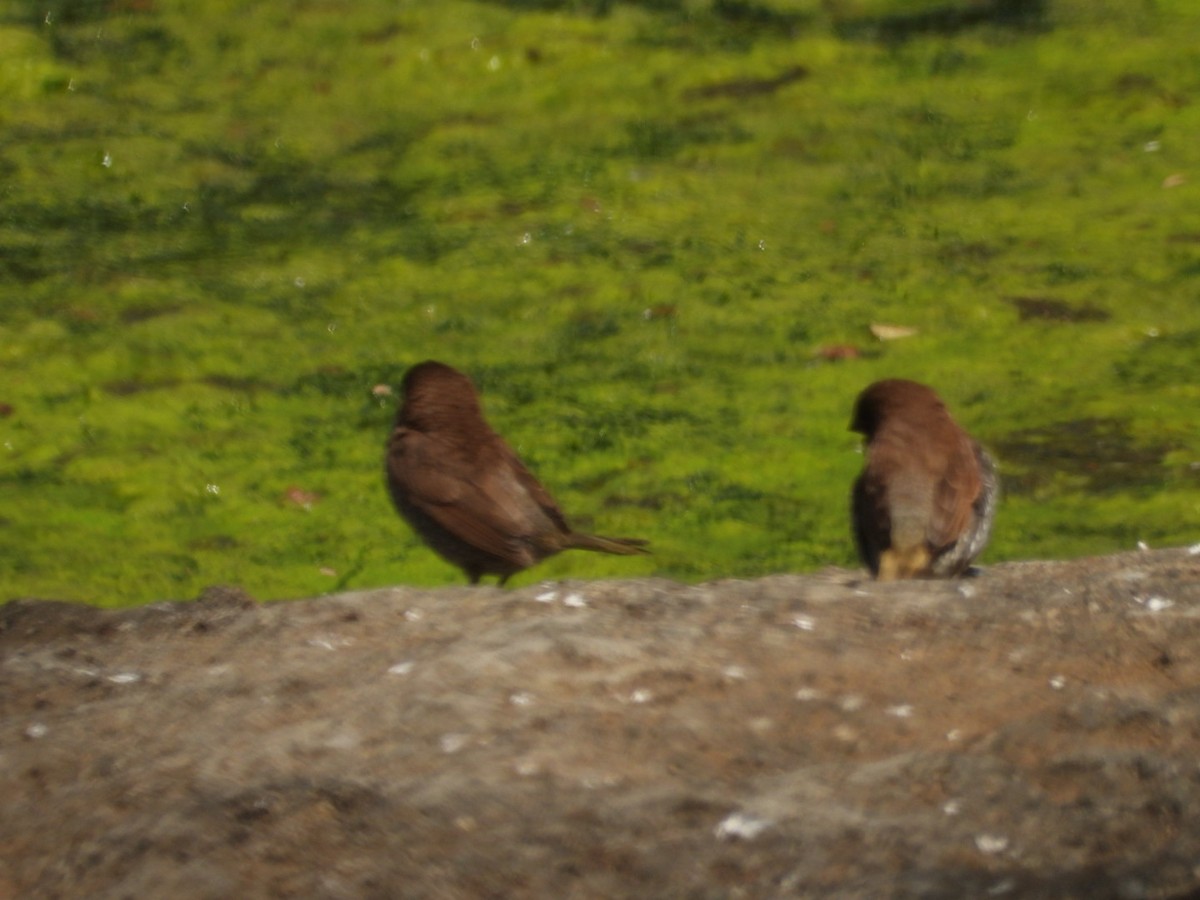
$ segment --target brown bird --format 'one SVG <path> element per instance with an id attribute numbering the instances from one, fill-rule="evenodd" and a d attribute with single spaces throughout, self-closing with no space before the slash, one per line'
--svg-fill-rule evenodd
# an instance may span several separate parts
<path id="1" fill-rule="evenodd" d="M 473 585 L 485 574 L 498 574 L 501 586 L 511 575 L 563 550 L 574 548 L 624 555 L 645 554 L 645 540 L 599 537 L 573 531 L 555 501 L 503 439 L 485 421 L 474 386 L 467 376 L 440 362 L 427 361 L 411 367 L 402 381 L 403 399 L 387 446 L 386 469 L 390 492 L 397 509 L 427 545 L 446 560 L 462 569 Z"/>
<path id="2" fill-rule="evenodd" d="M 936 393 L 928 387 L 910 380 L 892 379 L 872 383 L 857 397 L 850 429 L 865 435 L 865 466 L 852 491 L 852 523 L 859 556 L 875 578 L 883 581 L 919 577 L 947 577 L 963 573 L 989 540 L 1000 484 L 991 456 L 956 423 Z"/>

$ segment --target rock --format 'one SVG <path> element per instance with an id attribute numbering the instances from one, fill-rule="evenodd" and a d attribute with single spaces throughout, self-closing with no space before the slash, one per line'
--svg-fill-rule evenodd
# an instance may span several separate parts
<path id="1" fill-rule="evenodd" d="M 1184 897 L 1200 881 L 1200 555 L 1173 549 L 1071 561 L 1003 564 L 961 581 L 875 584 L 843 571 L 687 586 L 660 580 L 549 583 L 517 590 L 391 588 L 264 605 L 229 587 L 198 600 L 117 611 L 23 599 L 0 608 L 0 891 L 17 897 L 779 897 Z"/>

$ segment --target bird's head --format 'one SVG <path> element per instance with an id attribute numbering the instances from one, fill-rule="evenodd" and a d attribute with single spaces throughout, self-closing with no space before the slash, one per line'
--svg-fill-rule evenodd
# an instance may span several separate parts
<path id="1" fill-rule="evenodd" d="M 936 393 L 930 388 L 917 382 L 904 379 L 887 379 L 872 383 L 860 393 L 855 403 L 849 430 L 863 434 L 868 442 L 887 418 L 898 413 L 919 413 L 939 415 L 944 409 L 944 405 Z"/>
<path id="2" fill-rule="evenodd" d="M 397 423 L 419 430 L 424 430 L 454 424 L 474 423 L 483 419 L 477 393 L 471 381 L 466 375 L 443 363 L 430 360 L 413 366 L 405 374 L 401 387 L 403 399 L 397 418 Z"/>

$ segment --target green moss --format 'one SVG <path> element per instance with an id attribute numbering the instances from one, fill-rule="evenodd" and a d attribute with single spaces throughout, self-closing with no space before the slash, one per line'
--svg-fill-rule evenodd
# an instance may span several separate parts
<path id="1" fill-rule="evenodd" d="M 544 2 L 250 6 L 206 0 L 191 4 L 21 3 L 0 17 L 0 401 L 1 597 L 41 594 L 115 605 L 194 595 L 207 583 L 237 581 L 266 599 L 395 582 L 435 584 L 461 580 L 398 521 L 382 488 L 381 456 L 393 403 L 371 392 L 423 358 L 445 359 L 475 377 L 490 415 L 582 528 L 652 539 L 652 558 L 564 554 L 515 580 L 654 574 L 693 580 L 853 563 L 846 494 L 862 459 L 846 424 L 855 393 L 876 377 L 911 376 L 937 386 L 963 423 L 996 451 L 1009 486 L 988 560 L 1075 555 L 1195 540 L 1200 526 L 1200 393 L 1193 374 L 1200 326 L 1200 207 L 1193 201 L 1199 85 L 1192 38 L 1200 19 L 1189 3 L 977 2 Z M 878 343 L 867 329 L 877 322 L 915 327 L 914 337 Z M 821 349 L 853 344 L 859 357 L 830 363 Z"/>

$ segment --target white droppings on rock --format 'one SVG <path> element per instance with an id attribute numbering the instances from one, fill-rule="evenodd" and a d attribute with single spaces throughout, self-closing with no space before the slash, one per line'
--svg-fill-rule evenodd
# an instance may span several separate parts
<path id="1" fill-rule="evenodd" d="M 418 609 L 409 609 L 404 612 L 404 617 L 407 621 L 412 622 L 420 621 L 423 617 L 422 611 Z"/>
<path id="2" fill-rule="evenodd" d="M 468 736 L 461 733 L 448 733 L 441 736 L 439 743 L 440 749 L 447 754 L 453 754 L 465 747 L 468 741 Z"/>
<path id="3" fill-rule="evenodd" d="M 653 697 L 652 692 L 646 689 L 635 689 L 630 695 L 629 699 L 631 703 L 642 704 L 649 702 Z"/>
<path id="4" fill-rule="evenodd" d="M 36 740 L 45 737 L 48 733 L 48 727 L 42 723 L 31 723 L 25 730 L 25 735 L 30 739 Z"/>
<path id="5" fill-rule="evenodd" d="M 1051 677 L 1048 682 L 1050 687 L 1054 690 L 1062 690 L 1066 684 L 1066 680 L 1065 676 L 1059 674 Z"/>
<path id="6" fill-rule="evenodd" d="M 946 801 L 942 806 L 943 813 L 948 816 L 956 816 L 961 810 L 961 802 L 956 799 L 952 799 Z"/>
<path id="7" fill-rule="evenodd" d="M 1154 613 L 1160 612 L 1175 606 L 1174 601 L 1160 596 L 1153 596 L 1145 599 L 1145 606 L 1148 611 Z"/>
<path id="8" fill-rule="evenodd" d="M 515 706 L 531 706 L 534 702 L 534 696 L 528 692 L 523 691 L 514 693 L 509 696 L 509 703 Z"/>
<path id="9" fill-rule="evenodd" d="M 910 704 L 898 704 L 885 708 L 886 714 L 899 718 L 909 718 L 913 715 L 914 707 Z"/>
<path id="10" fill-rule="evenodd" d="M 1187 551 L 1189 556 L 1195 556 L 1200 555 L 1200 542 L 1189 547 Z"/>
<path id="11" fill-rule="evenodd" d="M 744 668 L 738 665 L 727 665 L 722 671 L 723 676 L 730 680 L 744 680 L 746 677 L 746 672 Z"/>
<path id="12" fill-rule="evenodd" d="M 572 592 L 562 599 L 563 604 L 568 607 L 575 608 L 587 607 L 587 601 L 582 595 L 576 592 Z"/>
<path id="13" fill-rule="evenodd" d="M 815 620 L 810 616 L 801 614 L 794 617 L 792 622 L 799 630 L 811 632 L 815 629 Z"/>
<path id="14" fill-rule="evenodd" d="M 547 590 L 534 596 L 535 601 L 543 603 L 552 603 L 556 600 L 558 595 L 556 590 Z"/>
<path id="15" fill-rule="evenodd" d="M 865 704 L 865 699 L 859 695 L 851 694 L 843 697 L 839 703 L 840 708 L 845 712 L 855 712 L 861 709 Z"/>
<path id="16" fill-rule="evenodd" d="M 128 672 L 119 672 L 108 676 L 109 681 L 116 684 L 131 684 L 139 681 L 143 678 L 140 673 Z"/>
<path id="17" fill-rule="evenodd" d="M 811 687 L 805 687 L 797 690 L 794 696 L 796 700 L 803 702 L 811 702 L 823 699 L 824 695 L 822 691 Z"/>
<path id="18" fill-rule="evenodd" d="M 718 824 L 714 831 L 716 838 L 724 840 L 735 839 L 752 840 L 773 824 L 770 820 L 740 812 L 736 812 L 729 815 Z"/>
<path id="19" fill-rule="evenodd" d="M 387 669 L 388 674 L 403 676 L 409 674 L 413 669 L 415 665 L 414 661 L 408 660 L 392 665 Z"/>
<path id="20" fill-rule="evenodd" d="M 975 837 L 974 841 L 977 848 L 983 853 L 991 855 L 1000 853 L 1006 850 L 1009 845 L 1009 839 L 1003 835 L 987 834 L 980 834 Z"/>

